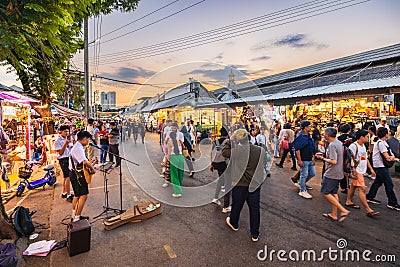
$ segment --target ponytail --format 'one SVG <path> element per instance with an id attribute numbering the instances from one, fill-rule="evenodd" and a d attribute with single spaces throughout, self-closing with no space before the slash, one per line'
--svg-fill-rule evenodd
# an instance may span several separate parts
<path id="1" fill-rule="evenodd" d="M 170 137 L 172 141 L 174 148 L 174 153 L 175 155 L 179 155 L 180 153 L 177 140 L 176 137 L 177 137 L 177 133 L 173 131 L 171 132 L 170 133 Z"/>

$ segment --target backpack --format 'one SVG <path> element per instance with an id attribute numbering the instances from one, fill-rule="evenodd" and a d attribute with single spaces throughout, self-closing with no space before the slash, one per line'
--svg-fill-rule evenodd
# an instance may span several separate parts
<path id="1" fill-rule="evenodd" d="M 220 144 L 218 139 L 216 139 L 214 143 L 215 146 L 214 147 L 211 153 L 211 161 L 215 163 L 226 162 L 226 158 L 222 155 L 222 150 L 226 141 L 230 139 L 227 139 L 225 140 Z"/>
<path id="2" fill-rule="evenodd" d="M 356 177 L 354 174 L 353 169 L 355 165 L 354 163 L 355 157 L 352 152 L 350 148 L 347 146 L 349 142 L 348 139 L 343 142 L 342 141 L 343 151 L 343 168 L 344 176 L 349 178 L 352 179 L 356 179 Z"/>
<path id="3" fill-rule="evenodd" d="M 15 229 L 20 236 L 25 236 L 29 235 L 33 233 L 35 229 L 31 218 L 31 214 L 27 208 L 20 206 L 19 206 L 14 209 L 13 215 L 14 214 L 12 221 Z"/>
<path id="4" fill-rule="evenodd" d="M 18 258 L 16 254 L 16 247 L 14 244 L 10 243 L 5 243 L 7 244 L 0 244 L 0 266 L 12 267 L 17 266 L 18 262 Z"/>

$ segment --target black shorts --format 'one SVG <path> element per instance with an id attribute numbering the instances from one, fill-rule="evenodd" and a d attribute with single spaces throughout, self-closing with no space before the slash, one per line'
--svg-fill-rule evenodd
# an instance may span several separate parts
<path id="1" fill-rule="evenodd" d="M 339 179 L 334 179 L 328 178 L 324 176 L 322 180 L 322 184 L 321 191 L 322 193 L 327 195 L 330 194 L 337 194 L 338 192 L 339 185 L 340 181 Z"/>
<path id="2" fill-rule="evenodd" d="M 79 182 L 75 172 L 76 171 L 70 171 L 70 181 L 73 188 L 74 194 L 74 195 L 78 197 L 80 196 L 87 195 L 89 194 L 88 185 L 85 179 L 79 179 Z"/>
<path id="3" fill-rule="evenodd" d="M 64 178 L 66 178 L 70 177 L 69 162 L 69 158 L 61 158 L 63 159 L 59 159 L 59 163 L 63 174 Z"/>

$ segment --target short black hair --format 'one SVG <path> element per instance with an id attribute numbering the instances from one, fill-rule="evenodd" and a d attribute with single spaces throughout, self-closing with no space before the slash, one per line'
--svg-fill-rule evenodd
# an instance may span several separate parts
<path id="1" fill-rule="evenodd" d="M 342 126 L 341 124 L 339 131 L 342 133 L 347 133 L 351 130 L 351 126 L 348 124 L 343 124 Z"/>
<path id="2" fill-rule="evenodd" d="M 116 123 L 115 122 L 111 122 L 110 125 L 111 126 L 116 126 Z"/>
<path id="3" fill-rule="evenodd" d="M 77 134 L 77 140 L 83 140 L 85 138 L 90 138 L 93 136 L 87 131 L 79 131 Z"/>
<path id="4" fill-rule="evenodd" d="M 364 129 L 362 129 L 358 131 L 355 133 L 355 137 L 357 141 L 358 140 L 362 137 L 366 137 L 364 136 L 368 135 L 368 131 Z"/>
<path id="5" fill-rule="evenodd" d="M 89 118 L 87 122 L 89 123 L 87 124 L 93 124 L 94 120 L 95 119 Z"/>
<path id="6" fill-rule="evenodd" d="M 376 127 L 372 125 L 373 126 L 369 126 L 368 130 L 373 132 L 375 135 L 377 131 L 376 132 Z"/>
<path id="7" fill-rule="evenodd" d="M 388 129 L 385 127 L 379 127 L 377 131 L 377 134 L 378 138 L 382 138 L 386 136 L 388 133 Z"/>
<path id="8" fill-rule="evenodd" d="M 59 127 L 59 131 L 69 130 L 70 128 L 70 126 L 68 125 L 62 125 Z"/>
<path id="9" fill-rule="evenodd" d="M 392 130 L 389 131 L 391 136 L 395 136 L 395 132 Z"/>
<path id="10" fill-rule="evenodd" d="M 331 121 L 332 122 L 327 123 L 327 127 L 334 127 L 335 122 Z"/>

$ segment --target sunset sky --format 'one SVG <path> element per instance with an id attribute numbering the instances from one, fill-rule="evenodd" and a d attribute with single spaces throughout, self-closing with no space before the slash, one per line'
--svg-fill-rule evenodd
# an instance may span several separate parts
<path id="1" fill-rule="evenodd" d="M 221 0 L 148 0 L 140 2 L 136 11 L 122 14 L 118 12 L 99 18 L 90 20 L 90 41 L 94 40 L 96 36 L 103 35 L 90 50 L 91 64 L 90 73 L 121 80 L 151 84 L 154 86 L 137 86 L 113 83 L 98 79 L 93 82 L 93 89 L 101 91 L 115 90 L 117 94 L 117 104 L 124 105 L 137 102 L 140 97 L 155 95 L 187 81 L 190 76 L 202 82 L 211 89 L 226 85 L 229 73 L 233 67 L 237 80 L 257 78 L 389 45 L 400 42 L 400 32 L 398 28 L 400 24 L 400 0 L 374 0 L 368 1 L 334 0 L 330 1 L 280 0 L 225 1 Z M 150 51 L 146 50 L 122 52 L 173 40 L 204 32 L 271 13 L 270 19 L 276 21 L 266 26 L 271 28 L 232 38 L 232 31 L 225 34 L 226 39 L 196 47 L 168 53 L 167 48 L 158 46 Z M 344 9 L 286 24 L 292 18 L 300 18 L 301 13 L 283 13 L 285 9 L 298 5 L 305 4 L 310 8 L 318 6 L 322 7 L 338 5 L 361 3 Z M 20 85 L 13 74 L 6 74 L 6 67 L 0 67 L 0 83 L 7 85 Z M 207 42 L 206 35 L 189 39 L 177 48 L 185 48 Z M 72 61 L 78 69 L 83 70 L 83 55 L 79 52 Z M 140 20 L 140 18 L 170 3 L 170 5 Z M 135 20 L 139 20 L 113 33 L 108 33 Z M 313 14 L 308 10 L 304 10 L 302 14 Z M 244 33 L 248 27 L 239 31 Z M 125 34 L 125 36 L 110 40 Z M 94 55 L 99 55 L 94 61 Z M 181 10 L 179 14 L 172 15 Z M 163 54 L 155 56 L 148 55 Z"/>

